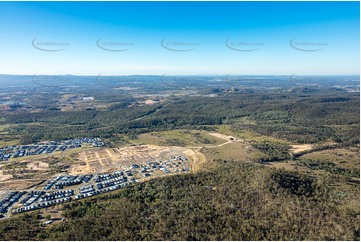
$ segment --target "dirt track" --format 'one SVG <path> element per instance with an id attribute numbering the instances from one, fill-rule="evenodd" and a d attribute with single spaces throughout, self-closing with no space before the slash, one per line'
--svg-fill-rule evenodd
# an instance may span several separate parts
<path id="1" fill-rule="evenodd" d="M 206 163 L 206 158 L 204 154 L 199 151 L 203 148 L 209 148 L 211 149 L 223 146 L 231 143 L 238 142 L 243 142 L 243 141 L 232 136 L 229 136 L 218 133 L 212 132 L 208 132 L 208 134 L 221 139 L 227 141 L 223 143 L 218 145 L 197 146 L 195 147 L 185 147 L 189 149 L 186 151 L 187 156 L 191 157 L 193 161 L 192 161 L 191 165 L 193 173 L 194 172 L 198 171 L 200 169 L 200 165 Z"/>
<path id="2" fill-rule="evenodd" d="M 196 150 L 195 151 L 191 149 L 186 149 L 184 152 L 186 155 L 192 159 L 191 166 L 192 171 L 194 172 L 198 171 L 200 165 L 206 163 L 206 158 L 203 153 L 202 154 L 199 150 L 203 147 L 201 147 Z"/>

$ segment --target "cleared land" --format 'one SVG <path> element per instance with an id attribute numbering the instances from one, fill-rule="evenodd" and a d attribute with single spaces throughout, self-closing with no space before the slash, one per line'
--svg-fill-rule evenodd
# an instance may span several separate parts
<path id="1" fill-rule="evenodd" d="M 147 162 L 151 162 L 163 160 L 167 160 L 173 156 L 185 155 L 186 156 L 193 155 L 194 151 L 180 147 L 168 147 L 152 145 L 140 145 L 138 146 L 131 146 L 120 148 L 109 148 L 88 150 L 80 152 L 77 157 L 77 162 L 73 163 L 69 169 L 68 173 L 72 175 L 111 172 L 123 169 L 127 169 L 133 165 L 133 164 L 142 165 Z"/>
<path id="2" fill-rule="evenodd" d="M 128 142 L 132 144 L 150 144 L 166 146 L 172 146 L 189 147 L 193 146 L 214 145 L 218 145 L 224 143 L 224 139 L 213 135 L 205 131 L 201 130 L 173 130 L 171 131 L 153 132 L 139 135 L 136 139 L 129 139 Z"/>
<path id="3" fill-rule="evenodd" d="M 239 142 L 235 142 L 225 145 L 213 148 L 205 147 L 201 149 L 201 152 L 203 152 L 209 161 L 220 160 L 233 160 L 250 161 L 256 158 L 260 155 L 260 152 L 255 149 L 248 144 L 243 143 Z"/>
<path id="4" fill-rule="evenodd" d="M 24 157 L 12 159 L 10 162 L 4 162 L 0 165 L 1 181 L 0 188 L 5 189 L 16 190 L 27 189 L 31 187 L 35 187 L 51 176 L 63 174 L 76 175 L 112 172 L 121 169 L 127 169 L 133 164 L 141 165 L 147 162 L 162 160 L 166 160 L 173 156 L 185 156 L 189 159 L 192 172 L 196 172 L 209 166 L 209 162 L 222 156 L 226 158 L 239 159 L 248 158 L 249 156 L 243 154 L 249 145 L 244 145 L 244 141 L 232 136 L 219 133 L 196 130 L 176 130 L 150 133 L 140 135 L 138 139 L 128 140 L 132 145 L 119 148 L 100 148 L 84 147 L 63 152 L 55 152 L 51 155 L 47 154 L 39 155 L 35 157 Z M 214 156 L 215 152 L 219 155 Z"/>
<path id="5" fill-rule="evenodd" d="M 291 145 L 292 148 L 289 150 L 294 153 L 299 153 L 305 151 L 310 150 L 314 147 L 310 144 L 304 144 L 302 145 Z"/>

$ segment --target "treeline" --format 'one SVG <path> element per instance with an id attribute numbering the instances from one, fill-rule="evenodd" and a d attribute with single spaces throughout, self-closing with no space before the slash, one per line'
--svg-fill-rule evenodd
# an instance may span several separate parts
<path id="1" fill-rule="evenodd" d="M 260 157 L 258 161 L 261 162 L 284 161 L 283 160 L 291 159 L 290 150 L 291 147 L 285 144 L 280 143 L 276 142 L 268 142 L 264 141 L 259 143 L 252 144 L 253 147 L 261 151 L 264 155 Z"/>
<path id="2" fill-rule="evenodd" d="M 23 215 L 19 217 L 0 222 L 0 240 L 6 240 L 359 240 L 359 186 L 348 186 L 340 188 L 334 185 L 333 176 L 321 176 L 317 178 L 283 170 L 278 170 L 254 164 L 241 164 L 236 162 L 222 161 L 211 171 L 194 174 L 179 175 L 155 180 L 112 193 L 64 205 L 65 222 L 47 227 L 41 227 L 36 213 Z"/>

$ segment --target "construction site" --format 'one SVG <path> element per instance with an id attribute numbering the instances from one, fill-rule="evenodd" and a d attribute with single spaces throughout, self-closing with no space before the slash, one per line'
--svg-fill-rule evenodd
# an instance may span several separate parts
<path id="1" fill-rule="evenodd" d="M 186 157 L 187 149 L 180 147 L 166 147 L 151 145 L 140 145 L 138 146 L 130 146 L 122 148 L 113 148 L 95 149 L 82 151 L 76 156 L 77 161 L 68 169 L 68 174 L 72 175 L 100 173 L 112 172 L 118 170 L 125 170 L 131 168 L 133 164 L 141 166 L 151 162 L 156 162 L 169 160 L 172 157 L 176 157 L 181 156 Z"/>
<path id="2" fill-rule="evenodd" d="M 14 187 L 8 188 L 0 194 L 0 218 L 5 218 L 15 214 L 51 207 L 64 203 L 93 196 L 123 188 L 132 184 L 147 181 L 154 178 L 175 174 L 188 173 L 191 171 L 191 165 L 187 155 L 194 151 L 179 147 L 164 147 L 152 145 L 140 145 L 121 148 L 95 148 L 83 150 L 76 154 L 68 169 L 58 173 L 54 174 L 46 172 L 48 168 L 47 163 L 36 163 L 43 168 L 41 176 L 37 177 L 41 182 L 34 185 L 29 180 L 26 187 L 22 186 L 14 177 L 9 178 L 6 183 L 19 183 Z M 28 166 L 33 163 L 27 163 L 23 161 Z M 22 180 L 26 183 L 26 179 Z"/>

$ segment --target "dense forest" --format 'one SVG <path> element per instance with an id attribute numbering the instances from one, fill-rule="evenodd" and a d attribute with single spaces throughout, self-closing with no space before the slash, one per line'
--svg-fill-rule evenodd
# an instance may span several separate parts
<path id="1" fill-rule="evenodd" d="M 359 240 L 359 187 L 347 185 L 340 187 L 335 185 L 337 177 L 331 174 L 316 177 L 267 167 L 256 164 L 219 160 L 215 169 L 195 174 L 180 175 L 159 179 L 138 185 L 110 194 L 64 205 L 65 222 L 48 227 L 39 226 L 39 216 L 36 212 L 0 222 L 0 240 L 7 240 Z"/>

